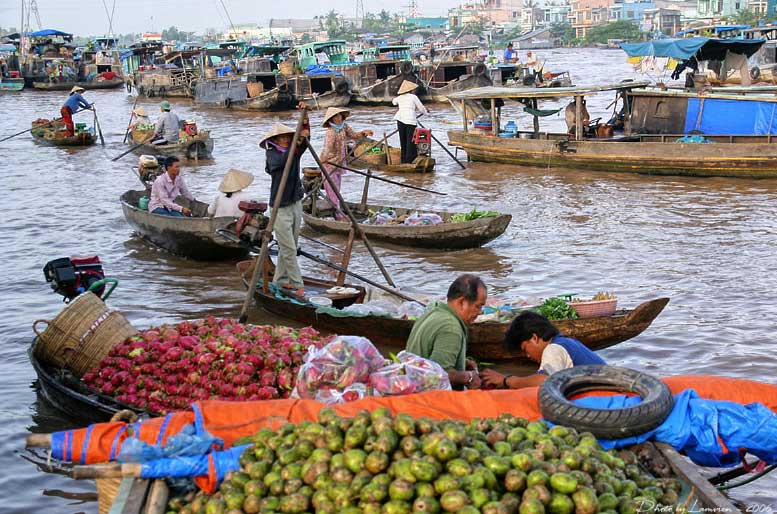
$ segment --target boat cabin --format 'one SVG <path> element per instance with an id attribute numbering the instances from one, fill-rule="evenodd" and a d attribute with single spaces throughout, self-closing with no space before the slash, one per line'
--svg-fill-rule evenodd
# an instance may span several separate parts
<path id="1" fill-rule="evenodd" d="M 298 61 L 300 67 L 304 70 L 312 65 L 347 64 L 349 59 L 345 40 L 330 40 L 330 41 L 310 43 L 296 47 L 293 51 Z"/>
<path id="2" fill-rule="evenodd" d="M 279 66 L 290 50 L 290 46 L 268 46 L 248 45 L 241 53 L 238 57 L 238 66 L 242 73 L 257 73 L 261 72 L 268 73 L 279 71 Z"/>
<path id="3" fill-rule="evenodd" d="M 146 69 L 153 69 L 156 64 L 156 58 L 162 54 L 162 42 L 139 42 L 131 45 L 127 52 L 123 53 L 120 57 L 125 75 L 131 75 L 139 71 L 143 71 Z"/>
<path id="4" fill-rule="evenodd" d="M 25 80 L 26 85 L 31 86 L 33 82 L 43 82 L 48 80 L 50 76 L 55 75 L 64 79 L 66 76 L 74 80 L 77 76 L 77 64 L 73 57 L 74 46 L 72 43 L 73 35 L 54 29 L 44 29 L 34 32 L 27 33 L 21 36 L 20 55 L 20 67 L 21 73 Z"/>

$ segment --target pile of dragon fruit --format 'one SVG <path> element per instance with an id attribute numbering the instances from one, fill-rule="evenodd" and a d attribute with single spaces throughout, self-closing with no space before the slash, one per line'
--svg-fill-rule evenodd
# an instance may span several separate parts
<path id="1" fill-rule="evenodd" d="M 165 413 L 186 408 L 194 401 L 214 399 L 225 400 L 263 400 L 288 397 L 294 386 L 295 379 L 309 349 L 323 347 L 330 338 L 322 336 L 310 327 L 298 329 L 280 326 L 255 326 L 239 324 L 236 320 L 209 317 L 203 320 L 150 328 L 116 346 L 99 364 L 97 369 L 84 375 L 82 379 L 87 385 L 126 404 L 156 413 Z"/>

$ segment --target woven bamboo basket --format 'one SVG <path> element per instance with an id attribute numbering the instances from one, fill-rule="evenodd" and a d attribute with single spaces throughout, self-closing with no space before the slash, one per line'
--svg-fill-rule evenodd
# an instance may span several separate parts
<path id="1" fill-rule="evenodd" d="M 389 163 L 393 165 L 394 164 L 400 164 L 401 162 L 401 148 L 397 148 L 391 147 L 389 149 L 390 162 Z"/>
<path id="2" fill-rule="evenodd" d="M 294 59 L 289 59 L 291 60 L 284 61 L 279 64 L 279 70 L 281 74 L 289 76 L 290 75 L 294 75 L 295 69 L 298 62 Z"/>
<path id="3" fill-rule="evenodd" d="M 379 146 L 374 149 L 367 151 L 374 145 L 371 143 L 360 143 L 354 151 L 354 155 L 359 156 L 359 160 L 371 164 L 386 164 L 386 155 Z M 376 149 L 380 149 L 379 153 Z"/>
<path id="4" fill-rule="evenodd" d="M 99 478 L 95 480 L 98 497 L 98 514 L 108 514 L 113 503 L 117 496 L 121 482 L 121 478 Z"/>
<path id="5" fill-rule="evenodd" d="M 41 361 L 59 367 L 68 369 L 79 378 L 92 369 L 117 345 L 138 333 L 121 313 L 108 308 L 104 302 L 93 293 L 84 293 L 71 302 L 63 311 L 52 320 L 38 320 L 32 326 L 39 339 L 35 346 L 35 356 Z M 41 332 L 37 326 L 43 322 L 48 326 Z"/>
<path id="6" fill-rule="evenodd" d="M 611 316 L 615 313 L 617 306 L 617 299 L 609 299 L 607 300 L 603 300 L 579 302 L 573 302 L 569 304 L 578 314 L 579 318 L 588 318 L 604 316 Z"/>
<path id="7" fill-rule="evenodd" d="M 264 85 L 260 82 L 254 82 L 252 83 L 247 83 L 246 85 L 249 98 L 253 98 L 258 96 L 264 92 Z"/>

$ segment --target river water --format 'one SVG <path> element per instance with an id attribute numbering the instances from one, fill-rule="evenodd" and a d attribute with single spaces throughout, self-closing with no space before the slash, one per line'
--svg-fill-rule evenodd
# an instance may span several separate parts
<path id="1" fill-rule="evenodd" d="M 644 334 L 600 353 L 609 363 L 641 369 L 657 375 L 710 374 L 775 382 L 777 367 L 773 346 L 776 276 L 773 272 L 777 242 L 777 181 L 644 176 L 475 164 L 461 170 L 438 148 L 433 149 L 439 165 L 435 174 L 391 178 L 447 193 L 441 197 L 372 182 L 372 203 L 444 210 L 493 209 L 513 214 L 513 221 L 504 235 L 481 249 L 452 252 L 418 251 L 380 245 L 377 250 L 398 285 L 441 295 L 459 272 L 480 273 L 491 293 L 509 299 L 572 292 L 591 295 L 599 291 L 614 291 L 625 308 L 662 295 L 672 298 L 667 308 Z M 62 493 L 93 493 L 93 484 L 41 472 L 46 456 L 24 450 L 24 435 L 79 426 L 79 420 L 62 415 L 36 394 L 36 378 L 25 353 L 33 337 L 31 325 L 37 319 L 52 319 L 64 306 L 44 281 L 41 268 L 51 258 L 92 253 L 100 255 L 107 273 L 122 282 L 109 302 L 139 327 L 212 315 L 237 317 L 244 294 L 233 263 L 198 263 L 174 257 L 137 239 L 123 218 L 118 196 L 140 185 L 130 169 L 137 157 L 128 156 L 114 163 L 109 160 L 127 148 L 122 141 L 133 99 L 118 90 L 85 94 L 97 107 L 106 145 L 71 151 L 37 145 L 27 133 L 2 144 L 4 160 L 0 190 L 5 191 L 0 228 L 0 275 L 5 293 L 0 296 L 0 374 L 3 384 L 0 406 L 0 513 L 95 513 L 98 506 L 87 498 L 64 498 Z M 263 200 L 270 186 L 257 140 L 275 118 L 293 126 L 296 114 L 262 115 L 196 109 L 186 100 L 173 102 L 177 114 L 211 130 L 215 140 L 214 161 L 184 168 L 183 176 L 196 196 L 209 202 L 223 174 L 232 167 L 254 172 L 256 180 L 249 190 Z M 539 52 L 551 71 L 570 70 L 576 84 L 583 85 L 637 78 L 619 50 L 548 50 Z M 66 94 L 26 92 L 1 96 L 0 137 L 25 129 L 34 118 L 56 116 Z M 379 136 L 394 129 L 391 108 L 356 108 L 349 122 L 356 129 L 371 128 Z M 734 497 L 748 504 L 777 506 L 777 480 L 766 478 L 736 491 Z M 449 105 L 435 105 L 424 121 L 442 141 L 459 120 Z M 363 247 L 356 245 L 351 269 L 377 279 L 381 276 Z M 588 101 L 591 118 L 610 117 L 609 94 Z M 345 197 L 357 198 L 363 185 L 360 177 L 345 175 Z M 531 120 L 506 107 L 502 116 L 528 128 Z M 254 310 L 252 322 L 279 322 Z M 314 128 L 314 145 L 320 149 L 324 131 Z M 563 127 L 563 113 L 547 120 L 552 126 Z M 142 100 L 138 103 L 153 114 L 156 102 Z M 314 246 L 306 249 L 333 258 L 329 250 Z M 322 112 L 312 114 L 313 126 L 321 125 Z M 343 244 L 337 237 L 322 237 L 326 242 Z M 306 263 L 306 270 L 324 271 Z"/>

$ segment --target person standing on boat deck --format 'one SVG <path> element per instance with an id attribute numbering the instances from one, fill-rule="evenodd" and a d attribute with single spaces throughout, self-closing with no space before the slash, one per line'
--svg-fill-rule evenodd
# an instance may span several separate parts
<path id="1" fill-rule="evenodd" d="M 464 388 L 477 389 L 482 385 L 476 363 L 466 358 L 467 348 L 467 325 L 471 325 L 480 313 L 487 299 L 487 288 L 480 278 L 471 274 L 462 274 L 450 286 L 447 293 L 447 303 L 437 302 L 429 306 L 426 311 L 414 324 L 406 346 L 407 351 L 436 362 L 447 371 L 451 385 L 456 389 Z"/>
<path id="2" fill-rule="evenodd" d="M 171 112 L 171 107 L 169 101 L 163 101 L 160 105 L 161 114 L 157 120 L 155 126 L 155 132 L 150 144 L 159 145 L 170 143 L 177 143 L 179 139 L 179 130 L 180 122 L 177 116 Z"/>
<path id="3" fill-rule="evenodd" d="M 174 202 L 179 195 L 193 202 L 195 199 L 188 189 L 183 179 L 180 175 L 180 163 L 178 158 L 174 156 L 170 156 L 165 161 L 165 172 L 156 178 L 152 186 L 148 210 L 155 214 L 177 217 L 190 216 L 192 213 L 190 209 Z"/>
<path id="4" fill-rule="evenodd" d="M 251 201 L 250 195 L 243 190 L 251 184 L 254 180 L 254 176 L 250 173 L 234 169 L 230 169 L 227 173 L 219 186 L 219 190 L 222 194 L 218 194 L 208 208 L 208 215 L 212 217 L 242 217 L 242 212 L 239 208 L 240 201 Z"/>
<path id="5" fill-rule="evenodd" d="M 91 106 L 80 93 L 85 91 L 85 89 L 75 85 L 71 90 L 68 98 L 63 105 L 60 111 L 62 120 L 66 127 L 67 136 L 70 137 L 75 135 L 75 127 L 71 116 L 80 109 L 91 110 Z"/>
<path id="6" fill-rule="evenodd" d="M 491 368 L 482 371 L 483 382 L 487 385 L 509 389 L 518 389 L 540 385 L 549 376 L 558 371 L 576 366 L 593 364 L 606 365 L 604 360 L 577 340 L 560 335 L 558 329 L 545 317 L 537 313 L 529 311 L 520 314 L 513 320 L 505 336 L 505 345 L 509 351 L 516 352 L 520 349 L 532 360 L 540 364 L 536 374 L 524 377 L 501 374 Z"/>
<path id="7" fill-rule="evenodd" d="M 413 141 L 413 137 L 417 124 L 417 112 L 427 114 L 429 112 L 413 92 L 418 86 L 418 84 L 405 80 L 400 86 L 397 97 L 392 100 L 393 105 L 398 106 L 398 110 L 394 117 L 397 122 L 397 126 L 400 140 L 401 152 L 401 160 L 402 164 L 411 163 L 417 158 L 417 147 Z"/>
<path id="8" fill-rule="evenodd" d="M 512 42 L 509 42 L 503 54 L 503 62 L 506 64 L 513 63 L 517 63 L 518 59 L 518 55 L 517 51 L 513 50 L 513 46 Z"/>
<path id="9" fill-rule="evenodd" d="M 374 135 L 370 129 L 359 132 L 354 131 L 345 121 L 351 111 L 344 108 L 331 107 L 326 110 L 322 126 L 327 128 L 323 149 L 320 156 L 324 169 L 336 186 L 340 190 L 342 176 L 346 170 L 333 165 L 348 166 L 347 156 L 348 152 L 347 144 L 348 140 L 356 140 Z M 337 219 L 344 219 L 345 217 L 340 210 L 339 199 L 330 186 L 328 181 L 324 179 L 324 186 L 327 197 L 334 207 Z"/>
<path id="10" fill-rule="evenodd" d="M 275 238 L 278 243 L 279 251 L 273 281 L 277 285 L 284 289 L 292 290 L 297 296 L 304 296 L 304 284 L 297 260 L 298 240 L 302 217 L 302 208 L 303 188 L 300 173 L 300 159 L 306 148 L 306 140 L 311 132 L 307 116 L 303 123 L 300 140 L 297 148 L 290 150 L 295 130 L 280 123 L 275 123 L 270 130 L 259 142 L 259 146 L 266 150 L 266 164 L 265 171 L 271 176 L 270 205 L 274 207 L 277 193 L 279 189 L 287 159 L 291 156 L 293 160 L 285 185 L 273 229 Z"/>

